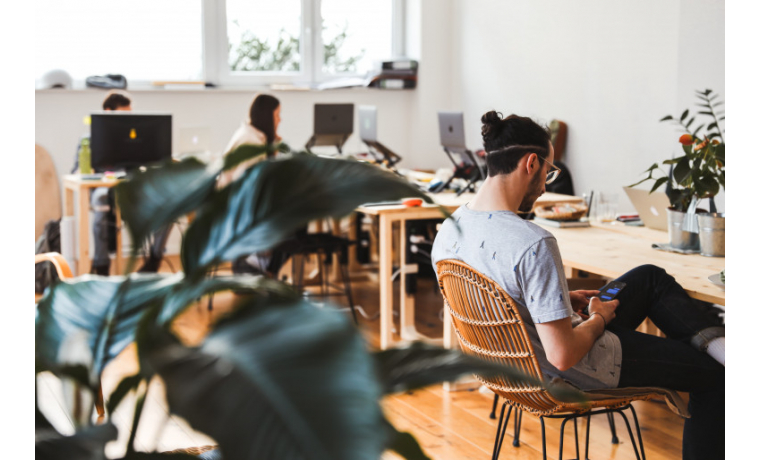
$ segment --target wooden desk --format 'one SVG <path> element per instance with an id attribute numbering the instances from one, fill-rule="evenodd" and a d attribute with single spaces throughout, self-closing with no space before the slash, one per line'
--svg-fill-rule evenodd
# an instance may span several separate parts
<path id="1" fill-rule="evenodd" d="M 556 236 L 565 267 L 574 270 L 580 270 L 612 278 L 620 276 L 629 270 L 639 265 L 652 264 L 663 268 L 679 282 L 691 297 L 720 305 L 725 305 L 725 291 L 708 280 L 708 276 L 718 273 L 725 268 L 725 258 L 702 256 L 698 254 L 681 254 L 652 249 L 652 243 L 665 243 L 669 241 L 667 232 L 638 227 L 613 224 L 593 224 L 591 228 L 559 228 L 543 227 Z"/>
<path id="2" fill-rule="evenodd" d="M 406 221 L 440 218 L 444 218 L 436 205 L 427 205 L 416 207 L 408 207 L 401 205 L 389 205 L 387 206 L 360 206 L 356 211 L 379 218 L 379 260 L 380 310 L 380 346 L 383 350 L 389 348 L 393 341 L 392 329 L 393 323 L 392 245 L 393 225 L 399 223 L 399 232 L 398 245 L 399 249 L 400 303 L 400 335 L 402 340 L 423 340 L 443 345 L 443 339 L 432 339 L 417 332 L 414 322 L 414 314 L 413 297 L 406 295 L 406 274 L 416 273 L 417 265 L 406 265 Z M 444 207 L 451 212 L 473 199 L 474 193 L 465 193 L 458 197 L 453 193 L 430 194 L 436 204 Z M 536 207 L 561 203 L 581 203 L 583 198 L 568 195 L 545 193 L 536 201 Z"/>
<path id="3" fill-rule="evenodd" d="M 91 260 L 89 252 L 89 238 L 91 230 L 89 222 L 90 198 L 90 191 L 95 188 L 104 187 L 110 188 L 118 184 L 118 179 L 83 180 L 79 175 L 63 175 L 64 196 L 64 216 L 76 216 L 78 238 L 77 251 L 76 274 L 79 276 L 90 273 L 91 267 Z M 116 247 L 115 268 L 117 274 L 122 272 L 122 248 L 121 231 L 116 231 Z M 118 207 L 115 208 L 117 230 L 122 226 Z M 78 205 L 75 212 L 75 194 L 78 194 Z"/>

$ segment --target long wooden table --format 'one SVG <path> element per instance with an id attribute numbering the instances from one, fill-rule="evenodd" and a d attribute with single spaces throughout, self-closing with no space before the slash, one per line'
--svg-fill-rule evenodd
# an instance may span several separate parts
<path id="1" fill-rule="evenodd" d="M 388 349 L 393 343 L 393 275 L 392 268 L 393 224 L 399 223 L 398 240 L 400 288 L 400 335 L 402 340 L 424 340 L 439 344 L 443 343 L 443 339 L 432 339 L 421 334 L 415 329 L 413 299 L 406 296 L 406 274 L 415 273 L 417 266 L 407 264 L 405 247 L 406 237 L 406 221 L 443 218 L 438 206 L 442 206 L 450 212 L 473 199 L 474 194 L 468 193 L 457 196 L 453 193 L 430 194 L 436 204 L 417 207 L 409 207 L 401 205 L 365 206 L 357 208 L 358 212 L 379 217 L 379 267 L 380 303 L 380 349 Z M 545 206 L 562 203 L 581 203 L 583 198 L 567 195 L 546 193 L 537 200 L 535 206 Z"/>

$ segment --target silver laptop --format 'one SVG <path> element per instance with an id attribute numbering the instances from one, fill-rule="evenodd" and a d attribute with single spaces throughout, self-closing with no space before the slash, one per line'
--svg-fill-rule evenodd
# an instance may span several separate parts
<path id="1" fill-rule="evenodd" d="M 648 190 L 630 188 L 624 186 L 624 190 L 637 211 L 644 225 L 653 229 L 667 231 L 668 227 L 667 222 L 667 209 L 670 205 L 670 201 L 665 193 L 656 191 L 650 194 Z"/>
<path id="2" fill-rule="evenodd" d="M 359 131 L 361 140 L 365 142 L 373 142 L 377 141 L 377 108 L 374 106 L 359 106 L 358 110 L 359 112 Z"/>
<path id="3" fill-rule="evenodd" d="M 464 121 L 462 112 L 456 112 L 438 111 L 440 141 L 442 146 L 454 151 L 461 151 L 466 149 L 464 130 Z"/>
<path id="4" fill-rule="evenodd" d="M 179 152 L 180 156 L 204 153 L 210 151 L 210 145 L 211 129 L 207 127 L 188 127 L 186 128 L 179 128 L 178 132 L 179 136 L 178 142 L 179 146 Z"/>

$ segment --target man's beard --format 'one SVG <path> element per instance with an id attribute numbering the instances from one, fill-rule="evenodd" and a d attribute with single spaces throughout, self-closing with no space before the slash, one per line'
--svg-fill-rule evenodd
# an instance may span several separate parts
<path id="1" fill-rule="evenodd" d="M 529 213 L 533 210 L 534 202 L 543 194 L 542 189 L 543 185 L 541 181 L 541 175 L 539 170 L 534 176 L 529 184 L 528 190 L 518 208 L 518 211 L 525 213 Z"/>

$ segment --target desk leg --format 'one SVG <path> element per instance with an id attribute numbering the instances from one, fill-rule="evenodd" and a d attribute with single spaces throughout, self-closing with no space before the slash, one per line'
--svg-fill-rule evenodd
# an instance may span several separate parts
<path id="1" fill-rule="evenodd" d="M 115 267 L 115 274 L 119 275 L 123 274 L 124 266 L 123 262 L 122 245 L 122 231 L 123 227 L 121 218 L 120 209 L 117 205 L 115 207 L 116 242 Z"/>
<path id="2" fill-rule="evenodd" d="M 66 187 L 64 191 L 65 195 L 64 201 L 63 214 L 65 216 L 75 216 L 74 190 L 70 188 Z"/>
<path id="3" fill-rule="evenodd" d="M 392 264 L 392 222 L 387 216 L 381 215 L 379 219 L 379 269 L 380 305 L 380 349 L 384 350 L 390 347 L 392 340 L 393 314 L 393 305 Z"/>
<path id="4" fill-rule="evenodd" d="M 331 268 L 332 272 L 331 277 L 337 285 L 338 280 L 342 281 L 342 275 L 339 264 L 340 264 L 340 254 L 337 252 L 332 255 Z M 332 233 L 334 236 L 341 237 L 341 219 L 337 218 L 331 219 L 332 225 Z"/>
<path id="5" fill-rule="evenodd" d="M 406 220 L 400 220 L 399 238 L 400 296 L 399 312 L 400 316 L 400 334 L 402 338 L 416 339 L 415 314 L 414 298 L 407 295 L 406 277 L 407 273 L 406 242 Z"/>
<path id="6" fill-rule="evenodd" d="M 348 239 L 351 240 L 355 239 L 356 243 L 349 246 L 348 253 L 348 271 L 349 275 L 356 273 L 357 269 L 359 268 L 357 258 L 358 246 L 360 243 L 358 236 L 357 236 L 361 228 L 361 223 L 359 221 L 358 213 L 354 212 L 349 217 L 349 232 Z"/>
<path id="7" fill-rule="evenodd" d="M 90 273 L 91 267 L 91 263 L 89 253 L 89 236 L 90 230 L 89 221 L 90 195 L 87 188 L 82 187 L 78 190 L 79 198 L 79 206 L 78 211 L 79 215 L 77 233 L 78 231 L 78 250 L 77 273 L 79 276 Z"/>

